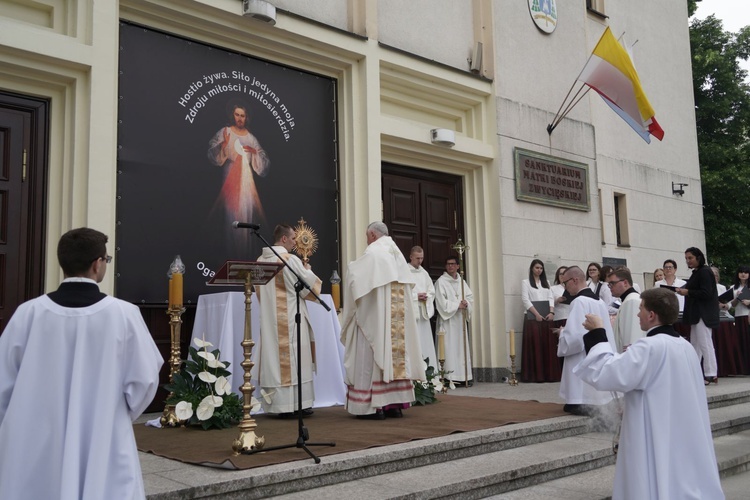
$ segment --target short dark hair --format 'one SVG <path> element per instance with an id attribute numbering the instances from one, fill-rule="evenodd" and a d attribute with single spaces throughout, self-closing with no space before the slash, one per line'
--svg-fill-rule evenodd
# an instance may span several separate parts
<path id="1" fill-rule="evenodd" d="M 445 260 L 445 264 L 447 264 L 451 261 L 453 260 L 457 264 L 460 262 L 458 257 L 454 255 L 449 255 Z"/>
<path id="2" fill-rule="evenodd" d="M 68 231 L 59 239 L 57 250 L 58 261 L 66 277 L 78 277 L 86 274 L 94 261 L 107 256 L 106 245 L 108 238 L 105 234 L 90 228 L 84 227 Z"/>
<path id="3" fill-rule="evenodd" d="M 663 262 L 663 267 L 665 267 L 669 262 L 673 266 L 676 271 L 677 268 L 677 262 L 671 259 L 668 259 Z"/>
<path id="4" fill-rule="evenodd" d="M 659 318 L 661 325 L 673 324 L 677 321 L 679 312 L 679 303 L 675 293 L 665 288 L 652 288 L 641 293 L 642 304 L 645 309 L 656 314 Z"/>
<path id="5" fill-rule="evenodd" d="M 684 253 L 690 253 L 696 257 L 698 259 L 699 267 L 702 267 L 706 265 L 706 260 L 705 256 L 701 250 L 696 247 L 690 247 L 684 251 L 686 252 Z"/>
<path id="6" fill-rule="evenodd" d="M 622 266 L 608 273 L 607 278 L 611 276 L 616 276 L 620 280 L 627 280 L 631 287 L 633 283 L 631 271 L 626 267 Z"/>
<path id="7" fill-rule="evenodd" d="M 290 225 L 286 224 L 279 224 L 275 227 L 273 235 L 275 242 L 279 242 L 283 236 L 289 236 L 294 235 L 295 231 Z"/>

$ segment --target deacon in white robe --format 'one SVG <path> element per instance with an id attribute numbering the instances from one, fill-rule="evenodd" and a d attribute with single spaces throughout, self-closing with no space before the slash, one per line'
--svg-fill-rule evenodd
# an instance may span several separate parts
<path id="1" fill-rule="evenodd" d="M 434 306 L 435 290 L 433 283 L 428 273 L 421 265 L 424 258 L 424 253 L 422 247 L 416 246 L 411 249 L 410 256 L 410 263 L 409 268 L 416 285 L 413 289 L 412 294 L 415 309 L 417 312 L 417 327 L 419 334 L 420 345 L 424 358 L 429 360 L 428 364 L 432 366 L 437 370 L 439 367 L 436 354 L 434 340 L 430 320 L 435 312 Z"/>
<path id="2" fill-rule="evenodd" d="M 615 473 L 613 499 L 723 499 L 714 449 L 702 372 L 694 348 L 674 330 L 671 324 L 677 320 L 678 302 L 674 293 L 665 289 L 653 289 L 643 292 L 639 315 L 642 328 L 648 331 L 647 336 L 633 343 L 624 353 L 616 354 L 607 340 L 601 317 L 587 316 L 586 327 L 591 330 L 584 338 L 588 356 L 575 368 L 574 373 L 598 389 L 623 392 L 625 402 Z"/>
<path id="3" fill-rule="evenodd" d="M 265 413 L 286 414 L 302 409 L 309 413 L 314 401 L 313 377 L 314 367 L 314 334 L 309 318 L 306 300 L 316 300 L 306 287 L 300 291 L 300 335 L 302 386 L 302 406 L 298 409 L 297 346 L 297 336 L 295 318 L 297 310 L 295 287 L 297 279 L 291 271 L 285 267 L 266 285 L 256 287 L 260 305 L 259 386 L 268 395 L 259 399 Z M 296 255 L 289 253 L 295 244 L 295 232 L 289 225 L 277 225 L 274 232 L 274 249 L 301 278 L 319 295 L 321 288 L 321 281 Z M 257 260 L 261 262 L 280 262 L 271 249 L 266 246 Z"/>
<path id="4" fill-rule="evenodd" d="M 574 374 L 573 370 L 585 357 L 583 337 L 586 332 L 582 325 L 586 314 L 595 314 L 609 318 L 607 305 L 587 287 L 582 270 L 576 266 L 571 266 L 563 275 L 563 283 L 573 298 L 566 326 L 561 330 L 558 345 L 557 355 L 565 358 L 563 368 L 559 392 L 560 396 L 565 402 L 565 411 L 575 414 L 583 414 L 587 413 L 580 405 L 603 405 L 612 400 L 612 394 L 597 390 Z M 614 350 L 615 344 L 611 324 L 607 322 L 604 326 L 607 337 Z"/>
<path id="5" fill-rule="evenodd" d="M 368 247 L 363 255 L 349 264 L 345 282 L 341 340 L 345 347 L 345 381 L 348 387 L 347 410 L 357 416 L 371 416 L 376 419 L 401 416 L 401 410 L 414 401 L 413 380 L 423 380 L 425 376 L 416 323 L 416 314 L 411 297 L 414 281 L 407 263 L 398 247 L 388 235 L 387 226 L 380 221 L 368 225 L 367 234 Z"/>
<path id="6" fill-rule="evenodd" d="M 632 276 L 628 268 L 622 267 L 609 274 L 607 278 L 607 284 L 611 290 L 612 296 L 620 300 L 621 303 L 613 322 L 613 329 L 617 352 L 623 352 L 628 346 L 646 335 L 641 329 L 638 317 L 638 312 L 640 304 L 640 295 L 635 289 L 632 283 Z"/>
<path id="7" fill-rule="evenodd" d="M 438 313 L 437 332 L 445 332 L 445 356 L 444 371 L 449 372 L 445 378 L 454 381 L 468 383 L 473 380 L 471 353 L 468 338 L 469 323 L 473 309 L 473 294 L 467 283 L 463 280 L 458 272 L 458 260 L 454 257 L 449 257 L 446 261 L 446 271 L 438 279 L 435 284 L 436 292 L 436 305 Z"/>
<path id="8" fill-rule="evenodd" d="M 152 401 L 159 383 L 159 370 L 163 361 L 137 307 L 99 292 L 98 285 L 106 270 L 106 236 L 87 227 L 68 232 L 61 238 L 58 254 L 67 278 L 56 291 L 29 301 L 19 306 L 0 338 L 0 499 L 130 499 L 145 498 L 139 458 L 131 424 Z M 89 240 L 84 252 L 70 251 L 80 237 Z M 78 264 L 72 267 L 86 271 L 71 272 L 65 266 L 71 254 Z"/>

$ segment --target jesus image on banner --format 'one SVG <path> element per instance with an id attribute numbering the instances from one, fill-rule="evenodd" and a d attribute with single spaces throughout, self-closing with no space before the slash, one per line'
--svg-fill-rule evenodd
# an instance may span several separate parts
<path id="1" fill-rule="evenodd" d="M 229 105 L 231 125 L 221 128 L 209 142 L 208 158 L 214 165 L 224 167 L 224 181 L 219 195 L 214 205 L 214 211 L 222 203 L 224 207 L 227 228 L 235 221 L 260 223 L 264 221 L 265 216 L 255 183 L 254 174 L 263 177 L 269 172 L 270 160 L 257 139 L 247 128 L 248 110 L 246 105 L 236 102 Z M 248 232 L 233 235 L 234 242 L 241 248 L 246 248 L 245 241 L 237 241 L 237 239 L 248 239 Z"/>

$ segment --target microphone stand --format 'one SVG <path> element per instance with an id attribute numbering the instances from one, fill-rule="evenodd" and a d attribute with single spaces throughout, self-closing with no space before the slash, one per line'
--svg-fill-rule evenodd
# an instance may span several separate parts
<path id="1" fill-rule="evenodd" d="M 313 459 L 316 464 L 319 464 L 321 460 L 307 447 L 311 446 L 335 446 L 335 442 L 321 443 L 307 443 L 309 436 L 308 430 L 304 424 L 302 412 L 302 385 L 301 381 L 302 377 L 301 358 L 301 325 L 300 302 L 300 293 L 303 289 L 307 289 L 328 312 L 331 308 L 322 300 L 302 278 L 279 254 L 273 247 L 259 232 L 257 228 L 251 228 L 253 233 L 269 248 L 279 260 L 297 279 L 294 287 L 296 296 L 296 312 L 295 316 L 297 349 L 297 405 L 298 427 L 298 436 L 295 443 L 259 449 L 243 450 L 240 452 L 247 455 L 262 452 L 291 448 L 293 447 L 302 449 Z"/>

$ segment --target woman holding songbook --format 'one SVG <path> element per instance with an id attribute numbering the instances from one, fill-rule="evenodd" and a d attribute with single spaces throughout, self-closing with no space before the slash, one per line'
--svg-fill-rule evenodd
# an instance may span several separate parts
<path id="1" fill-rule="evenodd" d="M 560 276 L 567 270 L 567 266 L 560 266 L 555 273 L 554 283 L 550 289 L 552 293 L 555 306 L 554 323 L 555 328 L 564 326 L 568 316 L 571 296 L 565 291 L 565 287 L 561 283 Z"/>
<path id="2" fill-rule="evenodd" d="M 750 329 L 748 319 L 748 315 L 750 312 L 750 287 L 748 287 L 748 281 L 750 278 L 750 266 L 744 265 L 740 265 L 735 274 L 733 285 L 730 289 L 733 292 L 734 298 L 730 303 L 734 308 L 735 325 L 738 333 L 740 348 L 742 352 L 744 364 L 744 374 L 750 373 L 750 337 Z"/>
<path id="3" fill-rule="evenodd" d="M 555 318 L 555 306 L 552 292 L 546 274 L 543 262 L 538 259 L 533 259 L 529 267 L 528 280 L 522 280 L 521 297 L 525 313 L 522 349 L 522 369 L 521 380 L 527 382 L 539 382 L 560 381 L 561 369 L 557 354 L 557 338 L 551 331 L 552 323 Z"/>
<path id="4" fill-rule="evenodd" d="M 609 287 L 606 282 L 606 276 L 602 272 L 602 266 L 595 262 L 591 262 L 588 266 L 587 271 L 588 280 L 587 281 L 588 286 L 606 305 L 609 309 L 612 303 L 612 295 Z"/>

